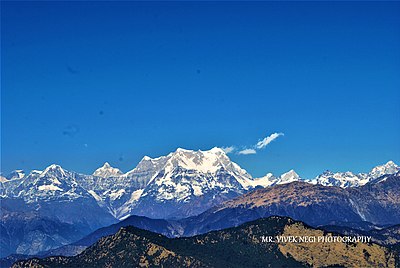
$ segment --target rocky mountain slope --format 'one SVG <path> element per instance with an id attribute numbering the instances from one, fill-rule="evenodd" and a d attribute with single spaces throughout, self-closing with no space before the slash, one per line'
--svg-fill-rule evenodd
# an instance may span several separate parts
<path id="1" fill-rule="evenodd" d="M 288 216 L 314 226 L 326 225 L 337 222 L 351 226 L 364 225 L 366 221 L 376 225 L 391 225 L 400 223 L 400 172 L 392 175 L 385 175 L 361 187 L 349 188 L 331 187 L 300 182 L 294 182 L 289 184 L 277 185 L 268 188 L 258 189 L 221 204 L 195 217 L 191 217 L 181 221 L 184 231 L 183 235 L 192 235 L 239 225 L 245 222 L 261 218 L 275 215 Z"/>
<path id="2" fill-rule="evenodd" d="M 333 234 L 314 229 L 304 224 L 285 217 L 271 217 L 266 219 L 262 219 L 236 227 L 188 238 L 170 239 L 164 236 L 133 227 L 123 227 L 116 234 L 102 238 L 97 242 L 77 256 L 71 257 L 50 257 L 43 259 L 33 259 L 17 262 L 11 267 L 132 267 L 153 266 L 176 267 L 304 267 L 311 266 L 315 267 L 330 266 L 355 267 L 396 267 L 395 253 L 380 245 L 357 242 L 353 243 L 337 242 L 330 243 L 326 242 L 311 243 L 299 242 L 294 243 L 273 241 L 269 243 L 262 240 L 262 236 L 307 236 L 311 237 L 332 236 Z"/>

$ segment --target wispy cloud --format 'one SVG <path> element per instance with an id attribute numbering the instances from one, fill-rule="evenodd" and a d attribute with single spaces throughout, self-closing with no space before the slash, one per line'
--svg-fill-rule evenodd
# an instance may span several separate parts
<path id="1" fill-rule="evenodd" d="M 284 133 L 280 133 L 276 132 L 258 141 L 255 145 L 251 146 L 242 147 L 239 151 L 236 146 L 222 147 L 221 149 L 225 151 L 225 153 L 229 154 L 230 153 L 236 153 L 240 155 L 244 155 L 255 154 L 257 153 L 257 151 L 265 149 L 265 147 L 269 145 L 270 143 L 276 139 L 281 136 L 284 136 Z"/>
<path id="2" fill-rule="evenodd" d="M 270 135 L 259 141 L 255 146 L 255 148 L 261 150 L 259 149 L 264 149 L 267 145 L 279 137 L 285 135 L 282 133 L 274 133 Z"/>
<path id="3" fill-rule="evenodd" d="M 246 148 L 248 149 L 244 149 L 238 152 L 238 154 L 244 155 L 255 154 L 257 153 L 255 149 Z"/>
<path id="4" fill-rule="evenodd" d="M 234 146 L 230 146 L 228 147 L 222 147 L 221 149 L 227 154 L 234 152 L 236 148 Z"/>

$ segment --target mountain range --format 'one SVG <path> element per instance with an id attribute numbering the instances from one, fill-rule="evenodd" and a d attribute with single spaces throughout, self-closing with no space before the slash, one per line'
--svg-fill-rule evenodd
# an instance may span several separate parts
<path id="1" fill-rule="evenodd" d="M 120 220 L 132 215 L 142 215 L 154 218 L 181 218 L 198 214 L 217 204 L 242 194 L 258 187 L 265 187 L 299 181 L 328 186 L 339 186 L 343 188 L 361 186 L 385 174 L 394 174 L 400 170 L 399 166 L 390 161 L 384 165 L 375 167 L 368 173 L 336 172 L 326 171 L 314 179 L 303 179 L 293 170 L 276 177 L 271 172 L 260 178 L 253 178 L 246 171 L 230 160 L 222 149 L 214 148 L 208 151 L 193 151 L 180 148 L 166 156 L 156 158 L 144 157 L 135 168 L 125 174 L 120 170 L 111 166 L 107 162 L 90 176 L 65 170 L 58 165 L 53 164 L 42 171 L 35 170 L 26 175 L 24 171 L 18 169 L 2 179 L 0 186 L 0 195 L 2 199 L 10 199 L 21 200 L 25 203 L 34 203 L 40 200 L 45 202 L 57 199 L 72 200 L 79 197 L 91 199 L 115 218 Z"/>
<path id="2" fill-rule="evenodd" d="M 398 224 L 398 200 L 385 192 L 397 189 L 396 179 L 390 178 L 390 174 L 398 173 L 400 168 L 391 161 L 384 165 L 375 167 L 368 173 L 354 174 L 350 172 L 340 173 L 325 172 L 314 179 L 303 179 L 293 170 L 276 177 L 270 173 L 260 178 L 254 178 L 238 165 L 230 160 L 224 151 L 218 147 L 207 151 L 196 151 L 179 149 L 167 155 L 156 158 L 144 157 L 135 168 L 126 173 L 106 163 L 92 174 L 87 175 L 65 170 L 61 166 L 53 164 L 42 171 L 34 170 L 29 173 L 19 170 L 1 178 L 0 186 L 1 208 L 0 220 L 2 233 L 1 242 L 1 257 L 14 253 L 23 254 L 35 254 L 72 243 L 102 227 L 118 223 L 134 215 L 165 220 L 167 225 L 162 233 L 169 236 L 191 235 L 238 225 L 247 221 L 270 215 L 278 215 L 289 216 L 312 225 L 328 224 L 334 221 L 369 221 L 375 224 Z M 272 199 L 271 203 L 256 202 L 256 206 L 250 204 L 246 198 L 255 198 L 256 195 L 263 200 Z M 149 230 L 160 232 L 152 223 L 148 223 Z M 325 217 L 325 221 L 318 221 L 317 215 Z M 383 187 L 391 183 L 389 190 Z M 314 215 L 314 218 L 303 215 Z"/>
<path id="3" fill-rule="evenodd" d="M 160 234 L 147 231 L 130 226 L 120 228 L 115 234 L 104 237 L 78 255 L 69 257 L 55 256 L 42 259 L 35 258 L 16 262 L 12 267 L 16 268 L 21 267 L 268 267 L 272 264 L 276 267 L 344 267 L 395 267 L 399 260 L 397 252 L 386 247 L 373 243 L 347 243 L 343 242 L 327 243 L 322 242 L 314 243 L 301 242 L 297 243 L 273 242 L 269 243 L 262 240 L 262 237 L 270 236 L 275 237 L 279 235 L 287 237 L 304 236 L 314 237 L 334 235 L 293 220 L 289 218 L 275 216 L 247 223 L 235 228 L 230 228 L 193 237 L 170 239 Z"/>
<path id="4" fill-rule="evenodd" d="M 347 230 L 356 230 L 360 233 L 382 234 L 384 229 L 392 235 L 386 237 L 388 241 L 400 241 L 400 236 L 396 235 L 397 226 L 394 230 L 391 226 L 400 223 L 400 198 L 398 192 L 400 192 L 400 174 L 385 175 L 370 185 L 366 185 L 359 188 L 343 188 L 309 184 L 302 182 L 294 182 L 289 184 L 277 185 L 263 189 L 258 189 L 216 206 L 198 215 L 178 220 L 152 219 L 146 217 L 133 215 L 115 224 L 101 228 L 70 245 L 61 248 L 55 251 L 43 253 L 45 255 L 76 255 L 102 237 L 113 234 L 121 227 L 133 226 L 162 234 L 168 237 L 182 237 L 198 235 L 213 231 L 237 226 L 246 222 L 275 215 L 286 216 L 302 221 L 312 226 L 325 228 L 343 233 Z M 379 237 L 378 243 L 384 242 L 384 238 Z"/>

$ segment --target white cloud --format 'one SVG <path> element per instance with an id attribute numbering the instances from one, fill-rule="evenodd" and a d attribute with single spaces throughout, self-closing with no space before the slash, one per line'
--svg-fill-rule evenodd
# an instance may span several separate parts
<path id="1" fill-rule="evenodd" d="M 285 135 L 282 133 L 274 133 L 266 137 L 258 142 L 255 146 L 255 148 L 259 150 L 263 149 L 270 143 L 279 137 Z"/>
<path id="2" fill-rule="evenodd" d="M 244 155 L 255 154 L 256 154 L 256 150 L 255 149 L 251 149 L 247 148 L 248 149 L 244 149 L 238 152 L 238 154 Z"/>
<path id="3" fill-rule="evenodd" d="M 227 147 L 222 147 L 221 149 L 227 154 L 232 153 L 235 149 L 235 147 L 234 146 L 231 146 Z"/>
<path id="4" fill-rule="evenodd" d="M 284 135 L 284 133 L 272 133 L 272 134 L 260 140 L 254 145 L 249 147 L 249 146 L 244 147 L 240 150 L 235 146 L 224 147 L 220 148 L 227 154 L 236 152 L 235 153 L 237 154 L 242 155 L 256 154 L 257 152 L 258 151 L 263 149 L 273 141 L 279 137 Z"/>

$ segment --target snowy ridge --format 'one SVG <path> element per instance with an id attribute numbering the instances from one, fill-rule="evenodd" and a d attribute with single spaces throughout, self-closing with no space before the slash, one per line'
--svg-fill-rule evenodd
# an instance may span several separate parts
<path id="1" fill-rule="evenodd" d="M 347 172 L 340 172 L 334 173 L 330 171 L 325 171 L 325 172 L 315 178 L 312 182 L 316 184 L 320 184 L 326 186 L 336 186 L 344 188 L 351 187 L 358 187 L 364 185 L 370 181 L 372 179 L 365 173 L 355 174 L 349 171 Z"/>
<path id="2" fill-rule="evenodd" d="M 293 170 L 291 170 L 283 174 L 278 177 L 275 177 L 272 173 L 268 173 L 264 176 L 253 180 L 253 185 L 254 187 L 258 186 L 265 187 L 276 185 L 289 183 L 297 181 L 305 181 Z"/>
<path id="3" fill-rule="evenodd" d="M 138 212 L 138 208 L 144 215 L 152 206 L 166 202 L 171 203 L 171 214 L 176 207 L 194 202 L 198 204 L 198 209 L 206 209 L 217 203 L 241 194 L 251 189 L 257 184 L 247 172 L 231 161 L 222 149 L 216 148 L 206 151 L 195 151 L 178 148 L 176 151 L 164 156 L 153 158 L 145 156 L 134 169 L 124 174 L 119 169 L 111 167 L 107 162 L 90 176 L 68 171 L 55 164 L 51 165 L 44 170 L 31 172 L 28 176 L 10 181 L 4 181 L 0 190 L 1 198 L 21 198 L 27 203 L 34 203 L 39 200 L 50 202 L 60 199 L 65 200 L 74 200 L 82 197 L 91 199 L 116 218 L 121 219 Z M 185 213 L 192 214 L 187 208 Z M 152 216 L 157 217 L 158 213 Z"/>
<path id="4" fill-rule="evenodd" d="M 356 174 L 349 171 L 345 172 L 338 172 L 334 173 L 328 170 L 319 175 L 313 179 L 308 179 L 302 178 L 293 170 L 276 177 L 271 173 L 269 173 L 263 177 L 255 179 L 253 180 L 257 182 L 252 185 L 265 187 L 280 184 L 290 183 L 296 181 L 301 181 L 313 184 L 319 184 L 325 186 L 335 186 L 344 188 L 351 187 L 357 187 L 362 186 L 384 175 L 394 174 L 400 171 L 400 167 L 396 165 L 393 161 L 390 161 L 385 164 L 375 167 L 368 173 L 360 173 Z"/>
<path id="5" fill-rule="evenodd" d="M 375 179 L 387 174 L 392 174 L 396 173 L 400 171 L 400 167 L 397 165 L 392 161 L 388 161 L 386 164 L 379 166 L 376 167 L 371 170 L 368 175 L 371 179 Z"/>
<path id="6" fill-rule="evenodd" d="M 72 200 L 84 197 L 89 197 L 89 195 L 79 184 L 74 173 L 65 170 L 58 165 L 54 164 L 48 167 L 42 172 L 33 171 L 28 175 L 20 179 L 14 179 L 3 183 L 4 188 L 2 190 L 1 197 L 19 198 L 23 199 L 26 203 L 33 203 L 39 200 L 45 201 L 60 200 L 65 200 L 63 199 Z"/>
<path id="7" fill-rule="evenodd" d="M 111 167 L 107 162 L 91 175 L 85 175 L 65 170 L 58 165 L 54 164 L 41 171 L 34 170 L 27 175 L 21 170 L 13 172 L 13 179 L 1 178 L 0 197 L 5 198 L 17 198 L 22 199 L 27 203 L 34 203 L 40 201 L 50 202 L 60 200 L 77 200 L 81 198 L 90 199 L 118 219 L 123 219 L 133 214 L 144 215 L 149 215 L 153 217 L 186 216 L 197 214 L 209 207 L 258 187 L 267 187 L 300 181 L 328 186 L 336 186 L 344 188 L 361 186 L 383 175 L 397 173 L 400 169 L 393 161 L 374 168 L 368 173 L 355 174 L 351 172 L 339 172 L 335 173 L 327 171 L 313 179 L 302 179 L 293 169 L 279 176 L 269 173 L 260 178 L 254 178 L 238 165 L 230 160 L 224 151 L 219 148 L 214 148 L 204 151 L 200 150 L 196 151 L 179 148 L 174 152 L 155 158 L 145 156 L 134 169 L 124 174 L 117 168 Z"/>
<path id="8" fill-rule="evenodd" d="M 340 172 L 334 173 L 330 171 L 326 171 L 309 182 L 316 184 L 320 184 L 326 186 L 336 186 L 344 188 L 351 187 L 357 187 L 362 186 L 384 175 L 394 174 L 400 171 L 400 167 L 396 165 L 393 161 L 388 161 L 386 164 L 374 167 L 369 173 L 360 173 L 356 174 L 349 171 L 345 172 Z"/>

